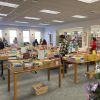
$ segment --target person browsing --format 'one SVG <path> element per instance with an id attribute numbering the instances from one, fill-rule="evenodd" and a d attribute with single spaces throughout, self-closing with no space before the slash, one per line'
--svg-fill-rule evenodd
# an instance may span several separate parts
<path id="1" fill-rule="evenodd" d="M 66 55 L 64 54 L 68 54 L 69 50 L 68 46 L 69 48 L 68 42 L 65 38 L 64 34 L 63 36 L 62 34 L 60 37 L 61 43 L 60 52 L 61 62 L 63 66 L 63 62 L 62 57 Z M 67 71 L 67 65 L 65 63 L 65 74 Z"/>

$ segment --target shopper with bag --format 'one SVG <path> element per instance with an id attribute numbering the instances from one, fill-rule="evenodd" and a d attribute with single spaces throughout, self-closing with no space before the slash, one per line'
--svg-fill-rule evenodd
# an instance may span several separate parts
<path id="1" fill-rule="evenodd" d="M 66 55 L 64 54 L 68 54 L 69 50 L 68 45 L 69 47 L 68 42 L 67 40 L 66 40 L 64 35 L 61 35 L 60 37 L 61 43 L 60 52 L 61 62 L 63 66 L 63 62 L 62 57 Z M 67 65 L 65 63 L 65 73 L 67 73 Z"/>

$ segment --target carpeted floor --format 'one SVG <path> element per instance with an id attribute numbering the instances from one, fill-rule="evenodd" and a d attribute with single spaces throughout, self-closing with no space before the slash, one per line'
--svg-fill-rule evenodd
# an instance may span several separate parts
<path id="1" fill-rule="evenodd" d="M 35 74 L 30 72 L 18 74 L 17 77 L 17 100 L 86 100 L 85 88 L 85 84 L 87 84 L 89 83 L 89 79 L 85 78 L 85 73 L 87 69 L 86 65 L 85 64 L 81 66 L 80 65 L 78 66 L 77 83 L 78 84 L 74 84 L 74 68 L 68 68 L 68 72 L 65 76 L 65 78 L 62 77 L 62 86 L 63 87 L 59 88 L 58 83 L 59 82 L 58 77 L 58 69 L 51 69 L 50 72 L 51 72 L 50 76 L 51 80 L 49 81 L 48 82 L 47 75 L 47 69 L 43 70 L 36 71 L 39 73 Z M 12 72 L 10 76 L 11 77 L 11 81 L 10 79 L 11 85 L 11 90 L 9 91 L 7 91 L 7 71 L 5 68 L 4 73 L 6 80 L 3 80 L 1 76 L 0 77 L 0 100 L 13 100 L 14 96 L 14 94 L 13 90 L 14 88 L 13 76 Z M 37 96 L 34 95 L 31 91 L 31 86 L 39 83 L 44 83 L 48 85 L 48 92 L 44 94 Z M 94 68 L 95 67 L 90 65 L 90 70 L 93 70 Z"/>

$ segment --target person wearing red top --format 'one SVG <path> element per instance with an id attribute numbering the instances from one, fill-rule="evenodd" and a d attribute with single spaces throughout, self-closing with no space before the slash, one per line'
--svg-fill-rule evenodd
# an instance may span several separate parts
<path id="1" fill-rule="evenodd" d="M 88 47 L 87 50 L 90 49 L 92 52 L 93 50 L 97 51 L 97 44 L 95 36 L 94 38 L 93 36 L 92 41 L 91 47 Z"/>
<path id="2" fill-rule="evenodd" d="M 47 43 L 45 39 L 44 39 L 42 43 L 42 45 L 47 45 Z"/>

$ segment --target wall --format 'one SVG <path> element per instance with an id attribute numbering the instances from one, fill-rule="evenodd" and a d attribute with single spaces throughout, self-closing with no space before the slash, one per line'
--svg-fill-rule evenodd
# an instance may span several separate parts
<path id="1" fill-rule="evenodd" d="M 53 34 L 54 34 L 53 41 L 55 42 L 53 44 L 54 46 L 58 45 L 58 42 L 60 42 L 58 41 L 58 37 L 59 35 L 58 35 L 58 32 L 55 31 L 60 30 L 60 29 L 75 28 L 75 27 L 83 27 L 83 30 L 84 30 L 84 27 L 88 27 L 93 25 L 100 25 L 100 19 L 96 19 L 96 20 L 89 20 L 89 21 L 84 21 L 84 22 L 77 22 L 77 23 L 65 24 L 66 25 L 52 26 L 52 27 L 50 27 L 49 26 L 47 28 L 45 28 L 45 38 L 48 41 L 48 33 L 50 33 L 52 31 Z M 91 33 L 88 33 L 88 34 L 91 34 Z M 89 37 L 88 37 L 89 38 Z M 89 39 L 88 40 L 89 40 Z"/>
<path id="2" fill-rule="evenodd" d="M 29 27 L 15 26 L 9 26 L 11 25 L 8 26 L 4 25 L 6 26 L 0 25 L 0 29 L 1 29 L 3 33 L 3 37 L 5 37 L 8 41 L 10 44 L 9 31 L 10 29 L 15 30 L 17 30 L 17 38 L 19 43 L 23 42 L 23 30 L 29 30 L 30 32 L 30 43 L 32 43 L 35 39 L 35 31 L 40 31 L 41 33 L 41 38 L 44 39 L 44 29 L 42 28 L 35 28 Z M 6 37 L 5 34 L 5 33 L 7 33 Z M 21 33 L 21 35 L 18 34 Z M 33 35 L 32 36 L 32 34 L 33 34 Z"/>

